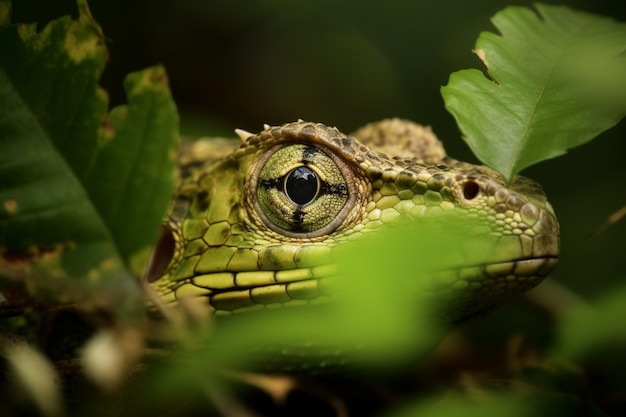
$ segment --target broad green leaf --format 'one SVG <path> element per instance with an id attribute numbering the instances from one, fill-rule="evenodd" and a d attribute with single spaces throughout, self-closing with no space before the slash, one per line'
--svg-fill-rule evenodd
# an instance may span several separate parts
<path id="1" fill-rule="evenodd" d="M 332 303 L 304 308 L 283 308 L 258 314 L 241 315 L 223 323 L 216 323 L 210 338 L 202 337 L 202 332 L 194 333 L 186 345 L 192 348 L 183 354 L 189 365 L 185 366 L 178 361 L 164 364 L 145 392 L 151 398 L 170 404 L 182 395 L 186 388 L 219 377 L 221 368 L 248 369 L 289 369 L 301 373 L 324 371 L 350 373 L 355 371 L 359 373 L 395 369 L 426 357 L 447 329 L 448 314 L 454 315 L 455 287 L 447 278 L 444 283 L 432 274 L 466 264 L 468 258 L 478 263 L 487 262 L 496 250 L 488 241 L 477 239 L 475 226 L 449 212 L 437 213 L 433 211 L 433 215 L 364 234 L 340 247 L 333 255 L 337 265 L 337 280 L 320 282 L 319 291 L 323 294 L 333 294 Z"/>
<path id="2" fill-rule="evenodd" d="M 135 279 L 129 274 L 129 264 L 150 249 L 171 193 L 178 120 L 162 67 L 157 67 L 129 75 L 125 83 L 129 104 L 114 109 L 107 115 L 108 96 L 98 85 L 107 54 L 101 29 L 91 16 L 85 2 L 78 0 L 79 16 L 76 21 L 67 16 L 54 21 L 38 32 L 34 25 L 10 24 L 7 17 L 11 3 L 0 2 L 0 131 L 0 249 L 4 255 L 0 263 L 0 277 L 29 281 L 31 289 L 57 290 L 71 279 L 77 287 L 93 286 L 93 292 L 111 300 L 138 299 L 139 291 Z"/>
<path id="3" fill-rule="evenodd" d="M 475 52 L 487 68 L 490 79 L 477 69 L 464 70 L 453 73 L 442 91 L 446 106 L 456 119 L 465 140 L 480 160 L 500 172 L 509 180 L 524 168 L 541 161 L 564 154 L 567 149 L 586 143 L 621 120 L 626 113 L 626 24 L 563 7 L 538 4 L 537 11 L 522 7 L 508 7 L 494 16 L 492 22 L 501 34 L 483 32 L 476 41 Z"/>
<path id="4" fill-rule="evenodd" d="M 457 266 L 463 254 L 479 259 L 492 253 L 476 239 L 466 221 L 444 211 L 441 215 L 425 216 L 423 221 L 406 222 L 399 227 L 378 230 L 347 243 L 335 255 L 338 269 L 337 280 L 319 284 L 321 294 L 333 294 L 333 302 L 305 308 L 285 307 L 259 314 L 251 313 L 232 317 L 229 321 L 215 323 L 209 338 L 203 337 L 201 332 L 195 332 L 186 340 L 185 363 L 176 360 L 171 363 L 165 363 L 144 394 L 164 402 L 174 402 L 190 386 L 197 386 L 204 381 L 217 378 L 222 368 L 247 369 L 278 367 L 300 373 L 319 372 L 327 369 L 331 372 L 362 372 L 396 368 L 420 360 L 433 348 L 446 328 L 437 314 L 448 309 L 453 298 L 448 295 L 440 306 L 437 298 L 425 290 L 433 285 L 433 272 Z"/>

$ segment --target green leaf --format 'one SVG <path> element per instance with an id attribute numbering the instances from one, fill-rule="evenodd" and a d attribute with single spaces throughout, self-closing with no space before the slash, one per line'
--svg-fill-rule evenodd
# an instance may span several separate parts
<path id="1" fill-rule="evenodd" d="M 187 340 L 189 349 L 182 354 L 190 366 L 183 366 L 178 360 L 165 365 L 147 393 L 153 398 L 176 398 L 190 385 L 197 386 L 199 380 L 215 377 L 222 368 L 290 370 L 298 373 L 355 370 L 359 372 L 397 368 L 424 356 L 440 339 L 446 328 L 447 317 L 438 315 L 453 310 L 454 294 L 444 291 L 428 291 L 439 284 L 432 273 L 454 267 L 466 256 L 479 259 L 493 252 L 493 248 L 478 241 L 466 221 L 447 211 L 439 215 L 425 216 L 423 221 L 404 223 L 398 227 L 383 228 L 349 242 L 334 254 L 338 265 L 337 280 L 320 282 L 319 291 L 323 294 L 333 294 L 333 302 L 305 308 L 283 308 L 233 317 L 228 321 L 212 323 L 210 338 L 203 338 L 202 329 Z"/>
<path id="2" fill-rule="evenodd" d="M 60 284 L 73 280 L 75 288 L 83 288 L 73 297 L 82 297 L 84 286 L 120 305 L 118 298 L 139 300 L 139 288 L 129 271 L 129 265 L 149 251 L 170 197 L 173 183 L 174 153 L 177 139 L 178 117 L 168 89 L 164 69 L 157 67 L 129 75 L 125 83 L 129 104 L 115 108 L 107 116 L 108 96 L 98 85 L 107 54 L 101 29 L 91 16 L 84 0 L 78 0 L 79 19 L 64 17 L 54 21 L 37 33 L 34 25 L 10 24 L 6 14 L 10 8 L 5 1 L 0 5 L 0 75 L 0 250 L 4 255 L 0 260 L 0 277 L 27 281 L 36 289 L 58 290 Z"/>
<path id="3" fill-rule="evenodd" d="M 447 211 L 413 222 L 407 222 L 397 227 L 383 228 L 347 243 L 335 254 L 338 270 L 336 280 L 320 282 L 319 291 L 323 294 L 333 294 L 333 301 L 304 308 L 285 307 L 274 310 L 233 316 L 228 320 L 211 323 L 211 334 L 205 335 L 201 326 L 193 329 L 185 344 L 186 350 L 179 352 L 185 359 L 162 363 L 156 377 L 149 378 L 149 387 L 141 392 L 147 399 L 134 398 L 141 403 L 163 409 L 163 403 L 178 399 L 191 386 L 219 377 L 222 369 L 277 369 L 299 373 L 338 372 L 385 370 L 402 367 L 426 355 L 440 339 L 446 327 L 435 313 L 449 310 L 452 297 L 438 298 L 433 294 L 424 294 L 424 289 L 432 286 L 432 272 L 457 266 L 465 255 L 483 257 L 493 252 L 476 239 L 466 221 Z M 201 317 L 200 310 L 194 310 L 195 317 Z M 181 333 L 179 329 L 167 332 L 171 334 Z"/>
<path id="4" fill-rule="evenodd" d="M 616 22 L 610 19 L 555 6 L 536 5 L 539 14 L 525 7 L 508 7 L 494 16 L 492 22 L 502 35 L 486 32 L 480 35 L 476 43 L 475 52 L 488 69 L 489 79 L 476 69 L 458 71 L 451 75 L 447 86 L 441 87 L 446 107 L 454 116 L 466 141 L 480 160 L 503 174 L 509 181 L 521 170 L 540 161 L 564 154 L 567 149 L 586 143 L 605 130 L 615 125 L 626 113 L 626 24 Z"/>
<path id="5" fill-rule="evenodd" d="M 178 134 L 178 115 L 170 94 L 164 69 L 160 66 L 127 75 L 125 87 L 129 100 L 129 105 L 114 108 L 99 130 L 100 147 L 92 169 L 87 174 L 84 182 L 93 203 L 97 208 L 111 233 L 119 252 L 128 264 L 134 256 L 148 253 L 155 239 L 155 231 L 162 219 L 171 196 L 174 178 L 175 156 Z"/>

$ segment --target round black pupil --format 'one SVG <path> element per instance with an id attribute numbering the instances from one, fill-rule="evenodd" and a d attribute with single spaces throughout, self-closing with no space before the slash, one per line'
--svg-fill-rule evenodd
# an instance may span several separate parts
<path id="1" fill-rule="evenodd" d="M 298 205 L 304 205 L 309 203 L 314 200 L 318 192 L 318 181 L 315 172 L 306 166 L 302 166 L 289 173 L 285 180 L 285 192 L 292 202 Z"/>

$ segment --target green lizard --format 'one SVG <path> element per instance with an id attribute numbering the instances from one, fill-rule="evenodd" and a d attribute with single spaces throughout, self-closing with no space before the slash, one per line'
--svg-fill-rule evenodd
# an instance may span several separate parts
<path id="1" fill-rule="evenodd" d="M 328 298 L 324 283 L 336 274 L 331 259 L 333 249 L 348 241 L 402 219 L 418 219 L 443 211 L 456 212 L 483 228 L 481 239 L 491 239 L 497 249 L 487 264 L 463 264 L 437 288 L 461 295 L 448 314 L 452 320 L 462 319 L 524 292 L 538 284 L 556 266 L 559 249 L 559 226 L 553 210 L 538 184 L 519 176 L 508 185 L 495 170 L 454 160 L 446 155 L 441 143 L 429 129 L 408 121 L 392 119 L 368 125 L 349 136 L 322 124 L 300 121 L 275 127 L 266 126 L 258 135 L 239 130 L 239 147 L 226 140 L 202 141 L 187 146 L 181 154 L 179 187 L 172 201 L 164 232 L 145 278 L 166 303 L 175 303 L 182 297 L 202 297 L 215 315 L 228 315 L 280 306 L 305 305 Z"/>

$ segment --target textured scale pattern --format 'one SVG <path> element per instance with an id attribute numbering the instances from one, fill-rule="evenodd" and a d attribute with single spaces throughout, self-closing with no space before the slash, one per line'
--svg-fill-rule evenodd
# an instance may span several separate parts
<path id="1" fill-rule="evenodd" d="M 203 297 L 216 315 L 227 315 L 278 307 L 312 304 L 325 301 L 332 296 L 332 281 L 338 278 L 331 260 L 333 248 L 402 219 L 418 219 L 445 211 L 456 211 L 483 229 L 482 239 L 494 239 L 496 249 L 489 263 L 463 265 L 453 270 L 440 271 L 425 290 L 455 296 L 455 305 L 450 307 L 450 319 L 457 320 L 489 308 L 507 298 L 520 294 L 538 284 L 556 266 L 559 247 L 559 226 L 554 213 L 539 185 L 520 176 L 509 185 L 492 169 L 457 161 L 447 156 L 440 142 L 429 129 L 408 121 L 392 119 L 367 125 L 350 136 L 322 124 L 299 121 L 265 129 L 256 135 L 239 131 L 243 141 L 238 147 L 225 140 L 208 140 L 186 145 L 181 156 L 180 185 L 172 201 L 163 241 L 171 246 L 171 255 L 151 266 L 146 279 L 166 303 L 175 303 L 183 297 Z M 300 205 L 291 200 L 293 171 L 299 169 L 316 178 L 318 188 L 310 203 L 303 197 Z M 309 216 L 317 222 L 307 226 L 301 222 Z M 324 203 L 323 198 L 331 198 L 332 203 Z"/>

